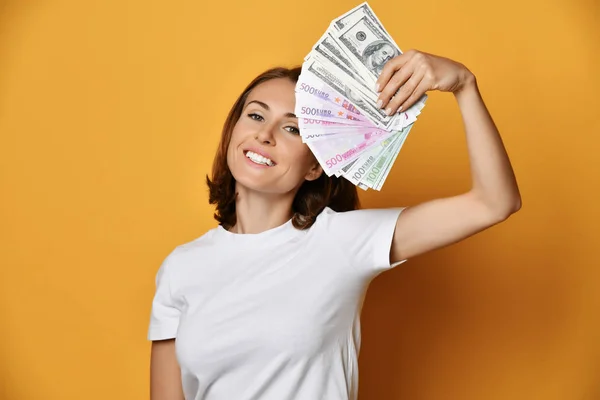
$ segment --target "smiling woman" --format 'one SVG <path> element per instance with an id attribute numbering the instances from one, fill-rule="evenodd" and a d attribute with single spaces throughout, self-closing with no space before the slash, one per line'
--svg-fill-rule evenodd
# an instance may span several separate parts
<path id="1" fill-rule="evenodd" d="M 325 175 L 313 155 L 301 139 L 296 116 L 293 112 L 295 103 L 294 88 L 301 71 L 299 67 L 293 69 L 275 68 L 264 72 L 248 85 L 233 106 L 225 122 L 218 150 L 213 164 L 212 179 L 206 177 L 210 191 L 209 202 L 216 205 L 215 217 L 226 229 L 236 225 L 236 199 L 248 196 L 250 191 L 283 195 L 292 198 L 292 223 L 297 228 L 304 229 L 311 226 L 320 212 L 327 206 L 336 211 L 347 211 L 356 209 L 359 205 L 356 187 L 346 180 Z M 273 171 L 264 172 L 259 170 L 266 168 L 264 159 L 269 159 Z"/>
<path id="2" fill-rule="evenodd" d="M 357 188 L 345 179 L 327 175 L 300 136 L 295 110 L 295 88 L 301 69 L 274 68 L 253 79 L 235 102 L 225 122 L 211 177 L 207 177 L 210 203 L 216 205 L 215 217 L 220 225 L 192 241 L 178 246 L 164 261 L 156 275 L 156 288 L 148 336 L 152 340 L 151 391 L 153 400 L 193 399 L 198 400 L 302 399 L 355 400 L 358 395 L 358 355 L 360 347 L 360 312 L 368 285 L 374 277 L 409 258 L 466 238 L 503 220 L 520 208 L 520 198 L 512 170 L 498 133 L 480 97 L 473 75 L 462 65 L 447 59 L 411 51 L 390 60 L 385 45 L 373 52 L 373 66 L 385 63 L 378 82 L 381 86 L 380 105 L 390 113 L 408 107 L 426 91 L 434 88 L 453 92 L 463 113 L 472 168 L 473 188 L 466 193 L 405 208 L 358 210 Z"/>

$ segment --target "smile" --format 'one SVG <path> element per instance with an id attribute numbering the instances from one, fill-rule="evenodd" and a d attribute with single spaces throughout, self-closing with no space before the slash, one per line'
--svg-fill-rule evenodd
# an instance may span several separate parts
<path id="1" fill-rule="evenodd" d="M 273 161 L 263 156 L 258 154 L 251 151 L 245 151 L 245 156 L 253 162 L 260 165 L 270 166 L 271 167 L 276 165 Z"/>

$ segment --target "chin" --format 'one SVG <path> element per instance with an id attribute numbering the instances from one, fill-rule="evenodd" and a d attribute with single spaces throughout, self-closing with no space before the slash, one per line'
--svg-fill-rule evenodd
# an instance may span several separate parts
<path id="1" fill-rule="evenodd" d="M 267 194 L 279 194 L 279 195 L 295 191 L 296 187 L 291 179 L 278 179 L 275 177 L 269 177 L 255 173 L 251 173 L 254 171 L 237 171 L 231 170 L 233 176 L 236 182 L 236 192 L 239 192 L 243 188 L 252 191 Z"/>
<path id="2" fill-rule="evenodd" d="M 240 175 L 233 174 L 236 184 L 236 191 L 239 191 L 241 187 L 252 191 L 264 193 L 270 193 L 274 191 L 273 185 L 260 179 L 254 179 L 244 174 Z"/>

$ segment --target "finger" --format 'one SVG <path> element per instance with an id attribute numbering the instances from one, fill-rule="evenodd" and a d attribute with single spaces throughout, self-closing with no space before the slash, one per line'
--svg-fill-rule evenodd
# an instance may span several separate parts
<path id="1" fill-rule="evenodd" d="M 419 84 L 411 95 L 400 105 L 399 110 L 406 110 L 416 103 L 426 92 L 429 89 L 430 83 L 427 79 L 423 79 Z"/>
<path id="2" fill-rule="evenodd" d="M 402 54 L 387 62 L 384 66 L 376 82 L 375 92 L 380 92 L 381 89 L 385 87 L 392 76 L 396 71 L 404 66 L 413 57 L 415 52 L 412 49 Z"/>
<path id="3" fill-rule="evenodd" d="M 414 73 L 414 67 L 409 64 L 405 65 L 393 75 L 379 95 L 378 99 L 378 103 L 379 108 L 385 108 L 393 96 L 397 95 L 398 89 L 402 87 L 411 77 Z M 411 91 L 407 96 L 413 92 Z"/>
<path id="4" fill-rule="evenodd" d="M 425 75 L 425 72 L 423 68 L 418 68 L 412 75 L 408 81 L 402 86 L 398 92 L 390 101 L 386 107 L 385 111 L 387 115 L 391 115 L 399 109 L 421 84 Z"/>

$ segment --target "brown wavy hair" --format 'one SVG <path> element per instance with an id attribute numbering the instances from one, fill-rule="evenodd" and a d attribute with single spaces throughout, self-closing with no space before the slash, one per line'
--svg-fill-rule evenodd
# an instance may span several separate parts
<path id="1" fill-rule="evenodd" d="M 301 67 L 288 68 L 282 67 L 277 67 L 268 70 L 259 75 L 245 88 L 232 107 L 224 123 L 220 142 L 213 162 L 212 173 L 212 180 L 207 174 L 206 181 L 209 191 L 209 203 L 217 206 L 213 217 L 227 230 L 236 224 L 236 203 L 235 180 L 227 164 L 227 153 L 233 130 L 241 115 L 249 93 L 257 86 L 269 80 L 284 78 L 296 83 L 301 72 Z M 326 206 L 338 212 L 354 210 L 360 207 L 356 186 L 344 178 L 330 177 L 323 172 L 320 177 L 312 181 L 305 181 L 301 186 L 295 196 L 292 206 L 293 215 L 292 220 L 293 226 L 299 229 L 306 229 L 313 225 L 318 216 Z"/>

